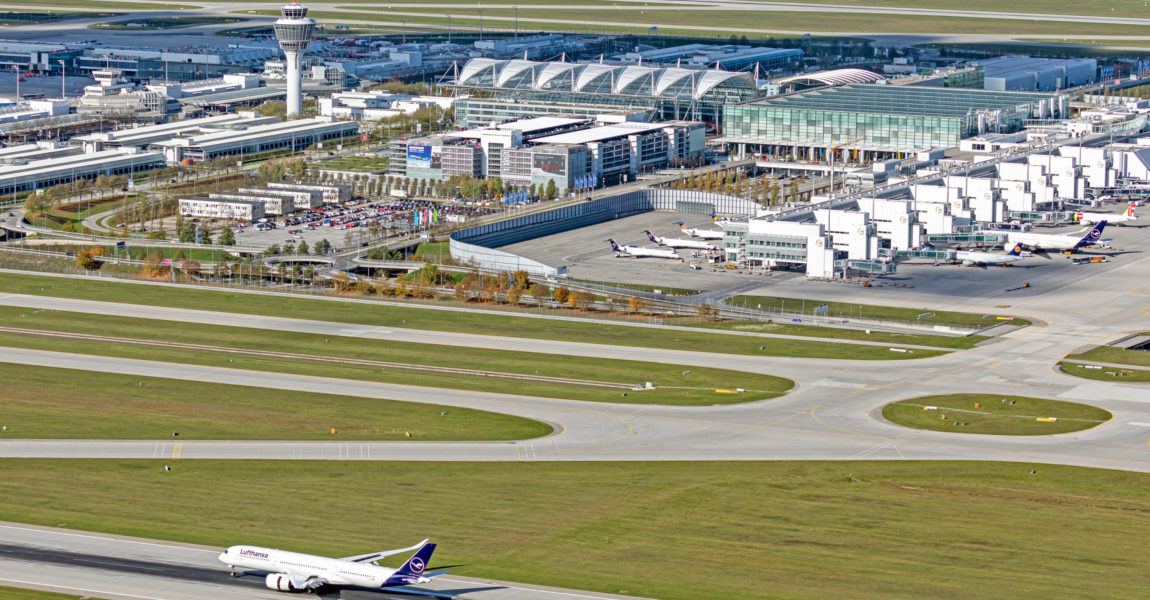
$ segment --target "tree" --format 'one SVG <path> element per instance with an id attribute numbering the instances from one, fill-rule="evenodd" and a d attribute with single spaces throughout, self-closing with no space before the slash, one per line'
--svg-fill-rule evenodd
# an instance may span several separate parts
<path id="1" fill-rule="evenodd" d="M 545 194 L 545 199 L 549 201 L 554 200 L 558 197 L 558 190 L 555 182 L 552 178 L 547 184 Z"/>
<path id="2" fill-rule="evenodd" d="M 75 262 L 76 266 L 85 270 L 90 271 L 99 269 L 102 263 L 96 259 L 104 254 L 104 248 L 99 246 L 78 250 Z"/>
<path id="3" fill-rule="evenodd" d="M 522 290 L 525 290 L 530 287 L 529 274 L 526 270 L 518 270 L 512 273 L 513 282 L 513 286 Z"/>
<path id="4" fill-rule="evenodd" d="M 512 287 L 506 294 L 506 301 L 510 304 L 518 304 L 522 293 L 522 289 L 518 287 Z"/>
<path id="5" fill-rule="evenodd" d="M 587 292 L 578 291 L 573 293 L 569 299 L 569 303 L 576 308 L 580 310 L 587 310 L 594 303 L 596 296 Z"/>
<path id="6" fill-rule="evenodd" d="M 561 305 L 566 303 L 570 295 L 570 290 L 565 286 L 561 286 L 555 290 L 554 296 L 554 300 Z"/>
<path id="7" fill-rule="evenodd" d="M 182 229 L 178 231 L 179 241 L 183 243 L 191 243 L 195 242 L 196 232 L 196 225 L 186 221 Z"/>
<path id="8" fill-rule="evenodd" d="M 33 194 L 25 200 L 25 209 L 29 212 L 39 214 L 42 218 L 46 218 L 46 214 L 51 206 L 52 202 L 50 198 L 42 194 Z"/>
<path id="9" fill-rule="evenodd" d="M 646 306 L 646 302 L 641 298 L 637 296 L 632 296 L 629 301 L 629 305 L 632 312 L 639 312 L 643 310 Z"/>
<path id="10" fill-rule="evenodd" d="M 236 242 L 234 233 L 231 227 L 225 226 L 221 231 L 216 241 L 217 244 L 223 246 L 234 246 Z"/>
<path id="11" fill-rule="evenodd" d="M 297 252 L 300 254 L 310 254 L 310 249 L 306 241 L 307 240 L 301 240 L 297 248 Z"/>
<path id="12" fill-rule="evenodd" d="M 718 313 L 717 309 L 713 306 L 707 303 L 703 303 L 696 307 L 696 312 L 701 319 L 708 319 L 717 317 Z"/>
<path id="13" fill-rule="evenodd" d="M 329 241 L 325 238 L 316 243 L 315 248 L 315 252 L 319 254 L 324 254 L 328 253 L 331 249 L 331 245 Z"/>
<path id="14" fill-rule="evenodd" d="M 204 227 L 202 230 L 200 243 L 205 244 L 212 244 L 212 235 L 210 227 Z"/>
<path id="15" fill-rule="evenodd" d="M 163 256 L 158 252 L 152 252 L 147 255 L 143 269 L 146 275 L 156 278 L 161 278 L 167 275 L 169 267 L 163 264 Z"/>
<path id="16" fill-rule="evenodd" d="M 538 305 L 542 305 L 543 301 L 549 296 L 549 289 L 544 285 L 536 283 L 530 286 L 529 293 Z"/>

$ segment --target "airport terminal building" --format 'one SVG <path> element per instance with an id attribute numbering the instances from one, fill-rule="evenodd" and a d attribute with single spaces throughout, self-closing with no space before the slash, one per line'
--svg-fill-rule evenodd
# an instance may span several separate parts
<path id="1" fill-rule="evenodd" d="M 566 104 L 584 104 L 652 111 L 656 120 L 691 120 L 705 123 L 709 131 L 722 131 L 725 104 L 744 102 L 765 96 L 759 89 L 752 73 L 703 68 L 573 63 L 473 58 L 460 69 L 454 85 L 461 92 L 473 91 L 502 100 Z"/>
<path id="2" fill-rule="evenodd" d="M 962 139 L 990 132 L 1005 133 L 1021 130 L 1028 119 L 1057 119 L 1069 115 L 1069 101 L 1065 95 L 1039 93 L 1001 92 L 953 88 L 854 84 L 849 84 L 800 92 L 724 107 L 725 141 L 743 149 L 795 160 L 829 160 L 829 148 L 842 145 L 835 162 L 865 162 L 902 157 L 916 151 L 957 147 Z"/>

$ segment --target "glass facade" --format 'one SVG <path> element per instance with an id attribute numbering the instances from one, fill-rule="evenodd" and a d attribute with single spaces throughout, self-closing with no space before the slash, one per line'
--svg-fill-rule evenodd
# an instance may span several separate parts
<path id="1" fill-rule="evenodd" d="M 876 150 L 899 151 L 947 148 L 957 146 L 961 139 L 989 131 L 1008 132 L 1020 130 L 1025 120 L 1041 114 L 1058 112 L 1063 104 L 1056 95 L 994 92 L 962 89 L 873 85 L 845 85 L 798 93 L 724 108 L 725 137 L 732 142 L 796 146 L 825 147 L 846 141 L 866 138 L 850 147 Z"/>

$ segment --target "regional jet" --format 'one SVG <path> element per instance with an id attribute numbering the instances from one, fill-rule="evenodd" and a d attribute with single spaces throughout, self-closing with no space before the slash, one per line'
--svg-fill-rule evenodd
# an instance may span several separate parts
<path id="1" fill-rule="evenodd" d="M 217 557 L 232 570 L 232 576 L 249 575 L 264 576 L 266 588 L 284 592 L 320 592 L 324 590 L 348 587 L 379 590 L 392 587 L 426 583 L 448 571 L 429 573 L 425 571 L 436 545 L 425 540 L 416 546 L 337 559 L 260 547 L 239 545 L 228 548 Z M 374 564 L 383 558 L 415 550 L 414 555 L 396 570 Z M 425 590 L 405 589 L 391 591 L 425 596 L 444 597 L 436 592 Z M 236 568 L 244 570 L 237 574 Z"/>
<path id="2" fill-rule="evenodd" d="M 692 237 L 704 239 L 722 239 L 725 233 L 721 230 L 706 230 L 686 227 L 685 222 L 676 222 L 675 224 L 679 225 L 682 231 Z"/>
<path id="3" fill-rule="evenodd" d="M 704 241 L 688 239 L 660 237 L 656 236 L 649 230 L 643 230 L 649 240 L 661 246 L 677 249 L 689 249 L 713 251 L 719 250 L 719 246 Z"/>
<path id="4" fill-rule="evenodd" d="M 625 257 L 646 258 L 664 258 L 682 260 L 676 251 L 668 249 L 656 248 L 648 248 L 631 245 L 621 245 L 616 243 L 612 238 L 608 240 L 617 258 Z"/>
<path id="5" fill-rule="evenodd" d="M 977 266 L 996 265 L 1005 266 L 1023 259 L 1027 257 L 1022 255 L 1022 245 L 1016 243 L 1010 251 L 1005 253 L 1000 253 L 976 251 L 957 251 L 954 256 L 954 260 L 966 266 Z"/>
<path id="6" fill-rule="evenodd" d="M 1075 251 L 1081 248 L 1095 245 L 1102 242 L 1101 235 L 1107 224 L 1107 220 L 1101 220 L 1092 228 L 1073 233 L 1063 234 L 1042 234 L 1030 232 L 1010 232 L 1007 238 L 1008 244 L 1018 244 L 1036 250 L 1066 250 Z M 1077 236 L 1084 231 L 1086 235 Z"/>
<path id="7" fill-rule="evenodd" d="M 1074 219 L 1079 222 L 1085 224 L 1094 224 L 1102 221 L 1106 221 L 1111 224 L 1118 224 L 1135 221 L 1139 218 L 1134 214 L 1137 206 L 1135 203 L 1131 203 L 1123 214 L 1104 213 L 1078 212 L 1074 213 Z"/>

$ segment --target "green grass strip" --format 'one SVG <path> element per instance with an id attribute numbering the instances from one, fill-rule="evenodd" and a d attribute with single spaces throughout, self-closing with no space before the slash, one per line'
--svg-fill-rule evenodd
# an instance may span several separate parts
<path id="1" fill-rule="evenodd" d="M 841 598 L 860 600 L 900 598 L 982 599 L 986 598 L 1145 599 L 1147 582 L 1146 541 L 1150 536 L 1150 474 L 1046 465 L 953 461 L 891 462 L 419 463 L 259 461 L 178 461 L 165 473 L 157 461 L 11 459 L 0 462 L 0 519 L 210 545 L 254 544 L 332 556 L 346 556 L 431 538 L 439 544 L 433 566 L 452 565 L 454 574 L 670 600 Z"/>
<path id="2" fill-rule="evenodd" d="M 883 408 L 883 417 L 897 424 L 914 428 L 958 433 L 1031 436 L 1064 433 L 1085 430 L 1101 424 L 1112 418 L 1112 414 L 1103 409 L 1079 403 L 1019 396 L 991 394 L 950 394 L 924 397 L 892 403 Z"/>
<path id="3" fill-rule="evenodd" d="M 518 440 L 551 434 L 552 426 L 528 419 L 471 409 L 386 400 L 116 374 L 0 363 L 0 375 L 6 383 L 0 402 L 0 420 L 7 429 L 0 438 L 85 439 L 171 439 L 172 433 L 179 432 L 179 439 L 242 440 Z"/>
<path id="4" fill-rule="evenodd" d="M 50 337 L 0 331 L 0 344 L 5 346 L 186 363 L 456 389 L 518 394 L 586 401 L 688 405 L 706 405 L 745 402 L 776 397 L 795 386 L 792 380 L 768 375 L 649 362 L 602 359 L 573 356 L 558 360 L 552 355 L 504 350 L 457 348 L 445 353 L 443 346 L 253 328 L 222 326 L 0 306 L 0 323 L 15 329 L 86 335 L 296 355 L 315 359 L 241 355 L 226 352 L 162 347 L 70 338 Z M 438 367 L 522 376 L 577 380 L 587 385 L 432 371 Z M 421 371 L 337 362 L 341 360 L 386 362 L 427 367 Z M 654 383 L 657 389 L 626 393 L 618 385 L 631 386 L 648 382 Z M 744 394 L 716 393 L 716 389 L 745 388 Z M 594 386 L 595 382 L 613 385 L 609 387 Z"/>
<path id="5" fill-rule="evenodd" d="M 894 360 L 931 357 L 945 352 L 930 350 L 917 350 L 913 353 L 891 352 L 887 347 L 815 341 L 774 339 L 689 331 L 669 330 L 456 311 L 444 311 L 418 307 L 402 307 L 230 292 L 206 289 L 201 290 L 119 282 L 0 273 L 0 291 L 16 293 L 183 308 L 394 327 L 500 336 L 749 355 L 874 360 Z"/>

